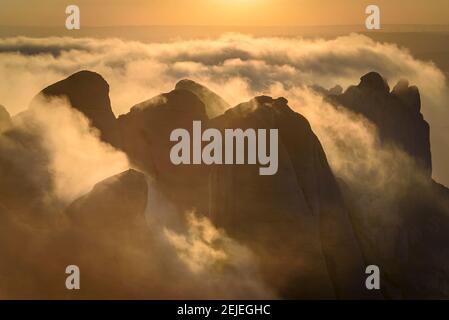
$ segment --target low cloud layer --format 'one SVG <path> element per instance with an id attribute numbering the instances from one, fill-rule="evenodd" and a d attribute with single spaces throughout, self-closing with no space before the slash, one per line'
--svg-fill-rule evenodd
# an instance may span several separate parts
<path id="1" fill-rule="evenodd" d="M 59 200 L 68 203 L 90 191 L 94 184 L 108 177 L 121 172 L 129 168 L 129 163 L 126 155 L 100 140 L 100 132 L 91 126 L 88 119 L 80 112 L 70 107 L 69 103 L 62 99 L 56 99 L 48 100 L 40 99 L 31 109 L 17 117 L 15 123 L 15 130 L 34 136 L 41 141 L 42 151 L 48 158 L 48 170 L 52 178 L 52 191 Z"/>
<path id="2" fill-rule="evenodd" d="M 290 38 L 258 38 L 237 34 L 227 34 L 217 39 L 180 41 L 165 43 L 145 43 L 112 39 L 96 39 L 50 38 L 36 39 L 21 37 L 0 40 L 0 72 L 7 80 L 0 87 L 0 102 L 13 114 L 25 109 L 33 96 L 44 87 L 82 69 L 93 70 L 103 75 L 110 85 L 112 106 L 116 115 L 125 113 L 135 104 L 163 92 L 170 91 L 179 79 L 188 78 L 203 83 L 234 105 L 259 94 L 267 93 L 273 85 L 282 85 L 287 92 L 304 85 L 318 84 L 324 87 L 331 87 L 338 84 L 344 87 L 358 83 L 360 76 L 370 71 L 377 71 L 387 78 L 391 86 L 403 77 L 420 88 L 423 102 L 422 112 L 431 125 L 431 135 L 435 178 L 449 185 L 449 173 L 445 172 L 445 165 L 449 160 L 449 141 L 445 134 L 449 112 L 449 95 L 444 75 L 434 64 L 417 60 L 406 50 L 391 44 L 378 43 L 364 36 L 355 34 L 330 40 Z"/>
<path id="3" fill-rule="evenodd" d="M 208 84 L 213 89 L 221 88 L 220 94 L 232 104 L 242 101 L 242 96 L 265 90 L 272 83 L 279 82 L 291 86 L 318 84 L 327 87 L 339 84 L 345 87 L 356 82 L 362 74 L 374 70 L 379 72 L 392 83 L 403 77 L 420 86 L 427 96 L 439 98 L 445 87 L 444 75 L 434 65 L 416 60 L 407 52 L 394 45 L 377 43 L 367 37 L 355 34 L 331 40 L 288 38 L 257 38 L 235 34 L 230 34 L 214 40 L 197 40 L 150 44 L 112 39 L 107 40 L 89 39 L 57 38 L 32 39 L 21 37 L 0 40 L 0 66 L 2 73 L 10 79 L 7 84 L 2 84 L 0 96 L 13 114 L 27 107 L 28 99 L 44 86 L 81 69 L 91 69 L 103 75 L 111 85 L 111 94 L 115 114 L 127 112 L 132 105 L 157 93 L 171 89 L 176 80 L 187 77 Z M 15 88 L 27 94 L 19 95 L 9 89 Z"/>
<path id="4" fill-rule="evenodd" d="M 209 290 L 208 297 L 226 297 L 243 298 L 247 297 L 268 298 L 275 298 L 275 293 L 265 285 L 258 272 L 258 261 L 251 250 L 228 236 L 224 230 L 216 228 L 208 218 L 193 212 L 186 212 L 187 230 L 185 234 L 176 232 L 167 228 L 163 229 L 163 239 L 168 242 L 178 258 L 187 269 L 183 273 L 191 277 L 198 277 L 202 280 L 207 279 L 205 287 Z"/>

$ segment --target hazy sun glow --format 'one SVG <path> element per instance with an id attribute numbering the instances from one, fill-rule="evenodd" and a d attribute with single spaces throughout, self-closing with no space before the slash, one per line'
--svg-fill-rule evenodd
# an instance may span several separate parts
<path id="1" fill-rule="evenodd" d="M 195 0 L 184 1 L 180 0 L 77 0 L 77 4 L 81 10 L 84 25 L 90 26 L 143 25 L 214 25 L 277 26 L 322 25 L 351 25 L 363 23 L 367 1 L 344 0 L 335 1 L 331 0 Z M 424 1 L 420 0 L 377 0 L 376 4 L 381 8 L 383 22 L 390 24 L 448 24 L 449 2 L 445 0 Z M 64 14 L 67 1 L 61 0 L 42 0 L 38 3 L 27 0 L 3 0 L 0 6 L 0 25 L 57 26 L 64 20 Z"/>

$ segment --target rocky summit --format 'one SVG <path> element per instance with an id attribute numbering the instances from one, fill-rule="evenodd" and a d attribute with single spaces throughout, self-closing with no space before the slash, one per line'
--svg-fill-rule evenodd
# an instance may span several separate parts
<path id="1" fill-rule="evenodd" d="M 449 256 L 447 248 L 449 229 L 449 190 L 431 179 L 431 156 L 428 125 L 422 116 L 419 90 L 403 79 L 391 90 L 387 82 L 380 74 L 373 72 L 363 75 L 359 84 L 346 89 L 318 90 L 330 102 L 365 117 L 376 127 L 383 146 L 391 144 L 403 150 L 414 162 L 413 173 L 406 177 L 399 172 L 389 177 L 391 190 L 370 187 L 371 181 L 352 182 L 336 176 L 327 160 L 326 151 L 305 117 L 294 111 L 285 97 L 259 96 L 231 107 L 218 95 L 199 83 L 185 79 L 177 83 L 175 89 L 134 105 L 129 112 L 116 119 L 111 108 L 108 84 L 98 73 L 81 71 L 42 90 L 32 102 L 30 108 L 39 102 L 37 97 L 65 97 L 71 107 L 83 113 L 100 132 L 103 140 L 126 154 L 132 169 L 97 182 L 93 188 L 69 203 L 57 202 L 45 191 L 54 185 L 53 173 L 48 168 L 49 154 L 44 142 L 11 121 L 4 109 L 0 107 L 0 128 L 12 127 L 0 134 L 0 171 L 2 175 L 0 205 L 0 237 L 2 243 L 15 242 L 19 252 L 30 252 L 31 257 L 19 258 L 0 244 L 0 254 L 22 266 L 32 260 L 38 264 L 39 277 L 24 277 L 9 266 L 0 271 L 0 279 L 9 278 L 8 287 L 12 295 L 23 298 L 41 296 L 34 288 L 48 287 L 45 297 L 67 299 L 67 291 L 45 271 L 42 251 L 56 258 L 52 267 L 59 270 L 76 254 L 89 290 L 83 297 L 144 298 L 153 297 L 182 298 L 233 297 L 227 295 L 230 287 L 238 288 L 239 297 L 374 299 L 381 298 L 449 298 Z M 245 162 L 241 164 L 207 164 L 177 165 L 170 162 L 171 132 L 182 127 L 192 135 L 192 124 L 200 120 L 203 129 L 214 128 L 222 133 L 227 129 L 278 129 L 278 171 L 272 175 L 260 175 L 258 167 Z M 381 267 L 382 287 L 381 291 L 365 289 L 366 267 L 372 264 Z M 14 279 L 21 279 L 30 296 L 22 296 L 14 285 Z M 163 278 L 175 279 L 175 291 Z M 175 297 L 170 293 L 183 291 Z M 201 281 L 209 277 L 214 281 Z"/>
<path id="2" fill-rule="evenodd" d="M 51 85 L 42 90 L 31 102 L 31 106 L 35 105 L 38 98 L 43 98 L 47 99 L 56 98 L 62 98 L 67 99 L 71 107 L 79 111 L 86 116 L 93 126 L 99 130 L 103 140 L 115 146 L 120 146 L 120 141 L 116 119 L 112 110 L 109 95 L 109 86 L 102 76 L 97 73 L 89 71 L 81 71 L 72 75 L 65 79 Z"/>
<path id="3" fill-rule="evenodd" d="M 375 72 L 370 72 L 362 77 L 358 86 L 350 86 L 343 94 L 330 95 L 330 100 L 347 108 L 352 111 L 363 115 L 375 124 L 383 141 L 396 144 L 414 158 L 420 167 L 424 169 L 429 177 L 432 171 L 432 166 L 430 144 L 430 129 L 421 112 L 421 105 L 420 94 L 418 88 L 414 86 L 409 86 L 408 80 L 400 80 L 391 92 L 387 82 L 381 75 Z"/>

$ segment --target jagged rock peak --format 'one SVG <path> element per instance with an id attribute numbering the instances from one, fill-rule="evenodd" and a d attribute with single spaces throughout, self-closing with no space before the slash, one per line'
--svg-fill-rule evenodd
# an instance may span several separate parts
<path id="1" fill-rule="evenodd" d="M 131 108 L 129 113 L 124 115 L 120 115 L 119 119 L 127 116 L 136 112 L 155 112 L 149 109 L 160 108 L 166 112 L 171 111 L 177 110 L 181 111 L 188 112 L 192 111 L 202 115 L 206 113 L 204 104 L 198 96 L 189 90 L 181 89 L 176 89 L 169 92 L 158 95 L 147 100 L 137 104 Z"/>
<path id="2" fill-rule="evenodd" d="M 407 106 L 415 113 L 420 113 L 421 107 L 421 100 L 419 90 L 416 86 L 409 86 L 409 82 L 407 80 L 401 79 L 396 85 L 393 89 L 392 94 L 396 96 Z"/>
<path id="3" fill-rule="evenodd" d="M 409 87 L 409 81 L 406 79 L 400 79 L 396 85 L 393 89 L 393 93 L 401 92 L 407 90 Z"/>
<path id="4" fill-rule="evenodd" d="M 160 95 L 136 105 L 126 114 L 119 116 L 118 121 L 123 143 L 123 149 L 133 166 L 157 179 L 158 183 L 162 185 L 164 194 L 179 200 L 178 204 L 187 210 L 193 207 L 201 210 L 198 204 L 202 199 L 203 192 L 197 189 L 203 186 L 202 180 L 207 178 L 202 170 L 202 166 L 179 166 L 172 163 L 169 156 L 173 143 L 169 142 L 172 131 L 179 128 L 190 130 L 193 121 L 202 121 L 203 125 L 207 124 L 207 117 L 204 104 L 199 97 L 190 91 L 181 89 L 176 89 L 170 92 Z"/>
<path id="5" fill-rule="evenodd" d="M 85 70 L 73 74 L 68 77 L 49 86 L 42 90 L 39 94 L 48 97 L 66 96 L 73 107 L 83 112 L 89 109 L 94 109 L 113 112 L 112 111 L 109 98 L 109 85 L 103 77 L 97 73 Z"/>
<path id="6" fill-rule="evenodd" d="M 237 106 L 237 107 L 247 105 L 251 105 L 252 109 L 269 108 L 275 109 L 276 108 L 286 107 L 289 108 L 288 105 L 288 100 L 285 98 L 281 97 L 277 98 L 273 98 L 269 96 L 261 95 L 263 96 L 259 96 L 255 97 L 247 102 L 242 103 Z"/>
<path id="7" fill-rule="evenodd" d="M 392 142 L 415 159 L 418 164 L 430 177 L 432 170 L 432 166 L 430 144 L 430 128 L 420 111 L 421 105 L 420 95 L 418 88 L 414 86 L 409 86 L 408 80 L 400 80 L 391 92 L 386 81 L 378 73 L 372 72 L 362 76 L 359 86 L 350 86 L 343 94 L 335 96 L 328 96 L 329 100 L 345 107 L 354 112 L 362 114 L 377 126 L 380 138 L 384 142 Z"/>
<path id="8" fill-rule="evenodd" d="M 84 70 L 74 74 L 43 89 L 33 100 L 30 106 L 34 106 L 38 97 L 52 98 L 55 97 L 66 97 L 71 107 L 83 113 L 92 123 L 92 125 L 100 130 L 102 139 L 114 145 L 119 145 L 120 143 L 116 125 L 116 119 L 111 107 L 109 95 L 109 86 L 105 79 L 100 74 L 90 71 Z"/>
<path id="9" fill-rule="evenodd" d="M 286 98 L 282 97 L 281 97 L 274 99 L 272 97 L 263 95 L 261 96 L 255 97 L 254 99 L 258 104 L 267 106 L 270 105 L 275 107 L 280 106 L 285 106 L 288 104 L 288 100 Z"/>
<path id="10" fill-rule="evenodd" d="M 373 89 L 377 91 L 381 91 L 386 93 L 390 93 L 390 88 L 387 82 L 379 73 L 375 72 L 370 72 L 361 77 L 358 87 L 362 89 L 366 88 L 367 89 Z"/>
<path id="11" fill-rule="evenodd" d="M 227 110 L 223 115 L 231 115 L 234 117 L 245 117 L 253 113 L 257 113 L 261 116 L 266 119 L 271 119 L 273 115 L 281 113 L 290 112 L 294 112 L 288 105 L 288 100 L 282 97 L 277 98 L 273 98 L 269 96 L 257 96 L 246 102 L 241 103 L 234 107 Z M 223 117 L 220 116 L 214 119 Z"/>
<path id="12" fill-rule="evenodd" d="M 176 84 L 175 89 L 180 89 L 187 90 L 195 94 L 205 105 L 207 114 L 210 119 L 221 114 L 225 112 L 230 106 L 224 99 L 214 92 L 206 87 L 192 80 L 188 79 L 183 79 Z"/>

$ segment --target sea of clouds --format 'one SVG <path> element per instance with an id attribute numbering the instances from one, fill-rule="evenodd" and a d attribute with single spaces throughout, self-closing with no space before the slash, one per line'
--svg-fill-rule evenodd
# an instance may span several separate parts
<path id="1" fill-rule="evenodd" d="M 0 73 L 5 79 L 0 86 L 0 104 L 4 104 L 12 115 L 27 108 L 31 98 L 43 88 L 79 70 L 87 69 L 100 73 L 110 85 L 110 93 L 113 110 L 117 116 L 126 112 L 134 105 L 161 93 L 172 90 L 177 80 L 189 78 L 205 85 L 219 94 L 232 105 L 245 101 L 256 95 L 281 93 L 291 101 L 302 89 L 302 96 L 306 96 L 305 86 L 317 84 L 327 88 L 340 85 L 344 88 L 357 83 L 362 75 L 371 71 L 377 71 L 387 79 L 392 88 L 400 78 L 405 78 L 420 88 L 422 99 L 422 113 L 431 126 L 431 132 L 434 178 L 449 186 L 449 174 L 444 166 L 449 160 L 449 141 L 445 133 L 449 116 L 449 92 L 444 74 L 431 62 L 425 62 L 415 59 L 408 50 L 392 44 L 378 43 L 363 35 L 353 34 L 330 40 L 318 39 L 253 37 L 239 34 L 225 34 L 219 38 L 185 41 L 181 40 L 163 43 L 145 43 L 115 39 L 70 38 L 64 37 L 36 38 L 17 37 L 0 39 Z M 291 107 L 303 107 L 292 103 Z M 318 125 L 309 120 L 314 128 Z"/>
<path id="2" fill-rule="evenodd" d="M 353 34 L 330 40 L 318 39 L 254 37 L 238 34 L 227 34 L 215 39 L 146 43 L 116 39 L 79 39 L 63 37 L 37 38 L 20 37 L 0 39 L 0 74 L 4 77 L 0 87 L 0 101 L 14 117 L 15 127 L 30 135 L 39 137 L 46 160 L 40 168 L 32 164 L 33 159 L 22 156 L 32 152 L 5 137 L 0 138 L 1 157 L 12 160 L 37 179 L 50 173 L 53 183 L 49 193 L 59 201 L 68 203 L 89 191 L 94 184 L 129 167 L 128 159 L 123 153 L 100 141 L 97 131 L 90 127 L 87 119 L 62 101 L 52 101 L 52 113 L 45 113 L 38 108 L 21 115 L 35 95 L 45 87 L 80 70 L 90 70 L 100 73 L 109 84 L 112 107 L 116 116 L 127 112 L 133 105 L 173 89 L 177 81 L 188 78 L 203 84 L 234 105 L 262 94 L 287 97 L 292 108 L 306 117 L 323 146 L 335 175 L 360 193 L 360 201 L 367 202 L 366 213 L 388 212 L 397 194 L 401 192 L 404 176 L 413 175 L 413 163 L 400 149 L 380 144 L 375 126 L 362 117 L 327 103 L 308 86 L 317 84 L 328 89 L 339 84 L 344 88 L 358 83 L 361 75 L 375 70 L 385 77 L 392 87 L 402 77 L 419 87 L 422 97 L 422 111 L 430 126 L 435 180 L 449 185 L 449 173 L 447 169 L 449 144 L 444 128 L 449 120 L 447 79 L 433 63 L 416 60 L 407 50 L 394 45 L 378 43 L 362 35 Z M 162 280 L 158 288 L 153 281 L 160 278 L 166 265 L 156 270 L 147 254 L 152 251 L 131 239 L 102 239 L 122 257 L 124 261 L 136 261 L 130 288 L 131 293 L 143 283 L 142 292 L 151 292 L 156 296 L 187 297 L 205 276 L 213 281 L 202 288 L 215 297 L 247 297 L 239 294 L 244 288 L 250 296 L 271 297 L 276 296 L 258 277 L 249 250 L 216 228 L 204 216 L 188 213 L 187 218 L 187 232 L 181 233 L 162 227 L 159 236 L 170 260 L 175 254 L 179 259 L 172 272 L 190 276 L 189 281 L 176 283 L 171 288 Z M 17 224 L 13 220 L 11 229 L 4 226 L 4 239 L 36 244 L 51 251 L 60 240 L 49 229 L 39 233 L 31 223 Z M 236 267 L 215 280 L 216 270 L 224 261 Z M 2 256 L 13 262 L 7 270 L 17 269 L 16 252 L 8 252 Z M 9 296 L 9 291 L 2 288 L 0 296 Z M 0 251 L 6 251 L 9 246 L 0 246 Z M 154 212 L 161 209 L 157 207 L 146 210 Z M 159 293 L 153 286 L 166 292 Z M 129 274 L 121 269 L 117 273 Z"/>

